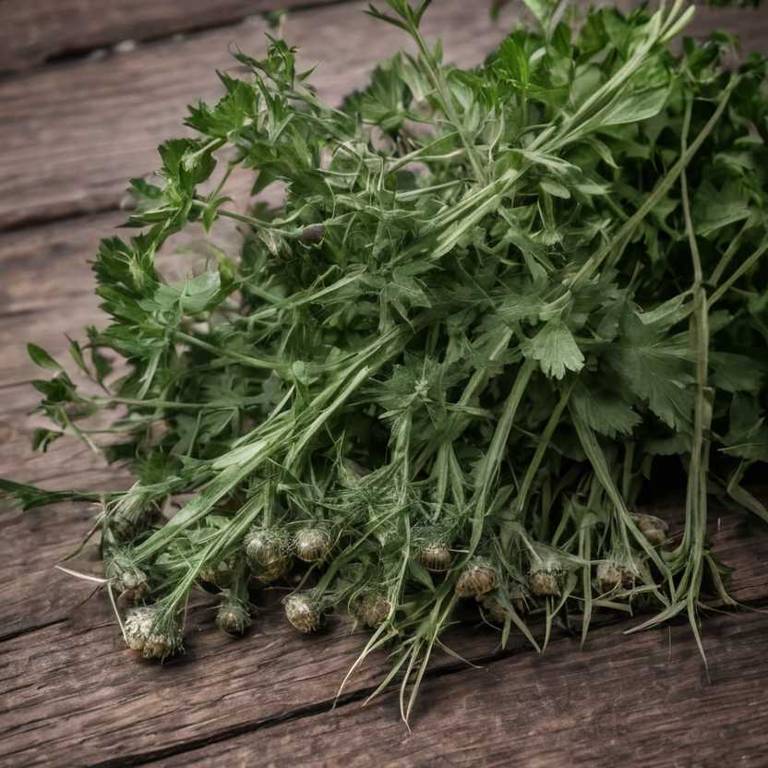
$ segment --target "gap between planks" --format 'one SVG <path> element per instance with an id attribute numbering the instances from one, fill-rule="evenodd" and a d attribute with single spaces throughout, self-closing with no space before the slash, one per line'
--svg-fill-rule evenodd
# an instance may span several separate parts
<path id="1" fill-rule="evenodd" d="M 388 693 L 375 708 L 347 708 L 294 723 L 277 724 L 262 738 L 256 732 L 164 759 L 166 768 L 217 768 L 222 765 L 291 765 L 420 768 L 424 766 L 496 766 L 525 765 L 540 768 L 608 768 L 652 765 L 658 768 L 716 768 L 739 765 L 743 768 L 765 768 L 768 762 L 765 676 L 768 672 L 764 645 L 767 617 L 754 613 L 737 617 L 719 617 L 710 622 L 712 679 L 707 681 L 688 627 L 618 638 L 606 633 L 580 653 L 567 645 L 548 659 L 529 653 L 476 670 L 433 678 L 422 687 L 420 702 L 412 718 L 413 730 L 407 732 L 398 718 L 397 693 Z"/>

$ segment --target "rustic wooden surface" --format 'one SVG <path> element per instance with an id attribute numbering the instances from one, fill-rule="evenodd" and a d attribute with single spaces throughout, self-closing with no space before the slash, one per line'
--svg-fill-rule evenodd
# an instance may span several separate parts
<path id="1" fill-rule="evenodd" d="M 560 636 L 541 659 L 517 641 L 499 653 L 496 636 L 479 625 L 451 633 L 451 648 L 482 666 L 474 670 L 448 656 L 438 658 L 427 677 L 411 734 L 399 722 L 395 696 L 388 694 L 362 710 L 360 705 L 386 667 L 386 659 L 375 657 L 352 681 L 332 711 L 338 685 L 364 641 L 341 620 L 326 636 L 299 638 L 267 607 L 246 639 L 230 641 L 212 630 L 212 608 L 204 595 L 196 599 L 188 654 L 161 667 L 137 661 L 124 649 L 112 616 L 100 596 L 89 600 L 90 588 L 53 570 L 88 526 L 93 512 L 81 504 L 28 513 L 0 508 L 0 766 L 67 765 L 415 765 L 744 766 L 768 766 L 768 615 L 768 530 L 735 513 L 714 509 L 712 545 L 725 563 L 735 568 L 733 592 L 750 610 L 709 617 L 704 624 L 709 680 L 685 625 L 638 635 L 621 635 L 622 625 L 598 628 L 582 652 L 574 639 Z M 214 69 L 231 66 L 226 48 L 233 44 L 259 52 L 265 23 L 240 19 L 274 4 L 257 0 L 122 2 L 115 0 L 0 0 L 0 70 L 20 70 L 0 80 L 0 474 L 47 486 L 122 487 L 127 481 L 80 446 L 56 445 L 46 458 L 29 453 L 35 395 L 26 382 L 34 374 L 22 342 L 31 339 L 58 354 L 85 324 L 100 321 L 87 263 L 99 240 L 123 221 L 118 208 L 126 178 L 152 170 L 156 143 L 177 131 L 186 102 L 216 96 Z M 304 62 L 321 62 L 316 81 L 324 95 L 336 98 L 363 81 L 373 61 L 395 50 L 401 38 L 360 14 L 362 3 L 314 0 L 290 15 L 286 32 L 303 50 Z M 441 34 L 453 59 L 465 64 L 480 60 L 503 34 L 475 4 L 460 0 L 437 0 L 427 17 L 429 34 Z M 709 11 L 699 16 L 694 32 L 721 26 L 742 33 L 748 51 L 768 48 L 768 12 Z M 94 57 L 88 51 L 127 39 L 149 40 L 130 51 Z M 177 32 L 194 32 L 184 40 L 168 37 Z M 65 53 L 67 61 L 42 62 Z"/>
<path id="2" fill-rule="evenodd" d="M 61 57 L 88 54 L 96 58 L 106 53 L 105 49 L 116 45 L 161 39 L 174 35 L 192 34 L 215 27 L 230 25 L 273 10 L 332 3 L 339 0 L 282 0 L 278 3 L 271 0 L 187 0 L 183 2 L 162 0 L 80 0 L 1 0 L 0 5 L 0 71 L 20 71 Z"/>

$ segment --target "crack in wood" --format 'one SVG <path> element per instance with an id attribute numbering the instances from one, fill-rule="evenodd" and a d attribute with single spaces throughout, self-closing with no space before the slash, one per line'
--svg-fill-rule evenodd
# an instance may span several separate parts
<path id="1" fill-rule="evenodd" d="M 65 623 L 70 618 L 68 613 L 58 617 L 54 617 L 43 621 L 25 626 L 12 630 L 0 633 L 0 643 L 7 641 L 26 635 L 60 624 Z"/>

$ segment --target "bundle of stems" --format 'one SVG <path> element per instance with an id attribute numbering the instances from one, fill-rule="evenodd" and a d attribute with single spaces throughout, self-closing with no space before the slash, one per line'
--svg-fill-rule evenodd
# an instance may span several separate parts
<path id="1" fill-rule="evenodd" d="M 81 381 L 41 348 L 30 344 L 31 358 L 51 376 L 35 382 L 53 428 L 36 431 L 37 448 L 70 434 L 135 471 L 136 483 L 123 492 L 47 491 L 5 480 L 0 487 L 27 508 L 68 499 L 96 502 L 105 582 L 130 647 L 158 658 L 179 651 L 190 593 L 201 585 L 222 595 L 216 624 L 231 634 L 247 629 L 253 590 L 295 579 L 284 603 L 286 618 L 301 632 L 315 631 L 330 612 L 345 613 L 374 630 L 355 667 L 374 649 L 389 648 L 395 661 L 382 686 L 400 677 L 402 713 L 407 718 L 433 650 L 462 602 L 500 630 L 504 644 L 514 630 L 541 649 L 556 622 L 579 626 L 585 640 L 595 612 L 641 612 L 635 631 L 686 614 L 699 642 L 699 613 L 709 596 L 730 604 L 723 571 L 707 542 L 707 502 L 714 493 L 768 520 L 768 511 L 742 484 L 750 471 L 768 461 L 768 322 L 766 200 L 768 189 L 768 94 L 765 58 L 753 55 L 736 68 L 724 66 L 735 44 L 726 34 L 669 48 L 694 11 L 681 2 L 624 14 L 611 7 L 580 14 L 561 3 L 526 0 L 534 22 L 512 32 L 482 66 L 465 70 L 444 63 L 441 47 L 424 40 L 419 25 L 430 1 L 389 0 L 369 14 L 404 31 L 413 47 L 378 66 L 369 85 L 336 108 L 320 100 L 286 42 L 274 36 L 262 61 L 237 53 L 244 78 L 220 74 L 225 93 L 216 105 L 194 105 L 185 123 L 197 136 L 164 142 L 158 174 L 133 181 L 135 237 L 103 240 L 93 267 L 102 304 L 112 323 L 69 347 Z M 194 228 L 212 235 L 233 220 L 243 237 L 237 254 L 215 248 L 179 282 L 163 276 L 163 258 L 178 231 Z M 669 521 L 638 512 L 638 502 L 668 481 L 669 470 L 687 481 L 683 532 L 670 536 Z M 235 176 L 251 173 L 251 200 L 244 208 L 228 194 Z M 279 207 L 258 202 L 262 191 L 281 187 Z M 108 414 L 109 429 L 91 426 Z"/>

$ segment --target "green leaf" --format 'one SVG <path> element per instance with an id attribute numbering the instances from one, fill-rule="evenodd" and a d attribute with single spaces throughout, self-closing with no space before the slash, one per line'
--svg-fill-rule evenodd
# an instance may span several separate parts
<path id="1" fill-rule="evenodd" d="M 752 210 L 749 192 L 734 182 L 721 189 L 717 189 L 710 183 L 705 181 L 697 191 L 692 210 L 692 215 L 696 233 L 703 237 L 709 237 L 721 229 L 729 225 L 747 219 L 751 214 Z"/>
<path id="2" fill-rule="evenodd" d="M 533 338 L 523 343 L 523 354 L 528 358 L 539 362 L 541 369 L 545 375 L 557 379 L 561 379 L 565 376 L 566 370 L 577 372 L 581 370 L 584 364 L 584 357 L 569 329 L 561 320 L 556 319 L 548 321 Z"/>
<path id="3" fill-rule="evenodd" d="M 30 343 L 27 346 L 27 351 L 30 358 L 34 364 L 42 368 L 57 372 L 62 370 L 62 367 L 57 363 L 53 357 L 42 348 L 34 344 Z"/>
<path id="4" fill-rule="evenodd" d="M 586 424 L 595 432 L 613 438 L 619 435 L 628 435 L 632 433 L 633 429 L 641 423 L 642 419 L 623 398 L 604 387 L 597 377 L 591 377 L 585 382 L 579 382 L 573 392 L 571 402 L 573 407 Z"/>
<path id="5" fill-rule="evenodd" d="M 649 407 L 664 423 L 677 430 L 686 430 L 690 427 L 693 405 L 693 371 L 687 333 L 672 335 L 668 331 L 676 318 L 667 316 L 650 323 L 643 321 L 637 312 L 630 310 L 622 318 L 619 338 L 612 343 L 606 354 L 609 364 L 621 378 L 624 388 L 648 403 Z"/>
<path id="6" fill-rule="evenodd" d="M 543 191 L 555 197 L 563 199 L 570 199 L 571 195 L 570 191 L 563 185 L 551 180 L 544 179 L 540 182 L 540 186 Z"/>
<path id="7" fill-rule="evenodd" d="M 749 356 L 745 355 L 721 351 L 711 351 L 710 356 L 711 373 L 710 378 L 710 385 L 728 392 L 750 392 L 758 395 L 763 386 L 768 370 L 766 363 Z"/>

